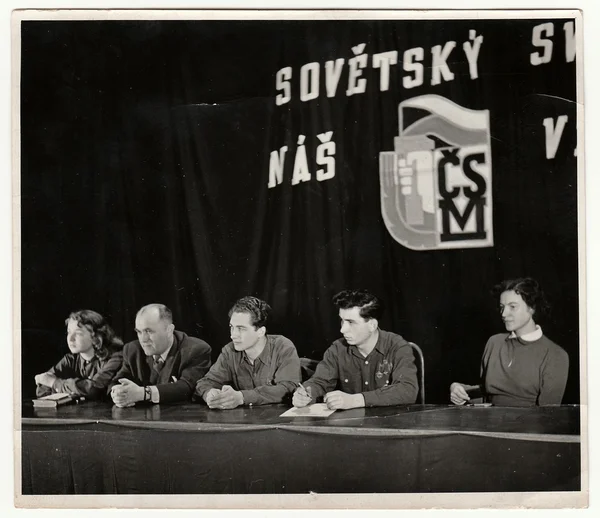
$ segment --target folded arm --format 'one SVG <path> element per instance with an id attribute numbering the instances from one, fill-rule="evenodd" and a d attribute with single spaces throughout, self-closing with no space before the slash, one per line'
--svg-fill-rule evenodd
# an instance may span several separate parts
<path id="1" fill-rule="evenodd" d="M 83 396 L 89 399 L 100 399 L 106 394 L 106 390 L 115 375 L 119 370 L 122 364 L 122 353 L 118 352 L 113 354 L 106 362 L 98 372 L 89 379 L 77 377 L 71 377 L 67 378 L 57 377 L 52 389 L 56 392 L 66 392 Z"/>
<path id="2" fill-rule="evenodd" d="M 208 373 L 196 382 L 194 393 L 194 398 L 203 398 L 208 391 L 213 388 L 220 389 L 225 385 L 228 385 L 232 383 L 232 374 L 229 368 L 227 359 L 224 353 L 222 351 L 214 365 L 213 364 Z"/>

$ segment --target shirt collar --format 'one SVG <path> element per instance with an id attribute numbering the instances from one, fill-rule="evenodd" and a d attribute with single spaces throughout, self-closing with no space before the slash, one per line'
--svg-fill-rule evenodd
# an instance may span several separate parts
<path id="1" fill-rule="evenodd" d="M 374 348 L 374 350 L 376 350 L 382 354 L 382 355 L 386 355 L 388 351 L 390 345 L 388 341 L 386 340 L 382 340 L 382 336 L 383 332 L 381 329 L 378 329 L 378 333 L 379 333 L 377 342 Z"/>
<path id="2" fill-rule="evenodd" d="M 160 356 L 163 362 L 166 362 L 166 360 L 171 349 L 175 342 L 175 340 L 173 340 L 173 342 Z"/>
<path id="3" fill-rule="evenodd" d="M 260 361 L 264 364 L 269 365 L 267 360 L 271 355 L 271 341 L 269 335 L 265 335 L 265 346 L 259 355 L 253 362 Z M 243 351 L 243 355 L 246 360 L 250 363 L 252 363 L 247 355 L 245 351 Z"/>
<path id="4" fill-rule="evenodd" d="M 389 342 L 382 340 L 382 330 L 378 328 L 378 339 L 373 349 L 370 354 L 371 354 L 376 350 L 381 354 L 385 356 L 389 348 Z M 365 358 L 358 349 L 358 346 L 350 346 L 346 341 L 346 345 L 348 346 L 348 351 L 352 354 L 362 359 Z"/>
<path id="5" fill-rule="evenodd" d="M 523 341 L 530 342 L 538 340 L 543 336 L 542 328 L 537 324 L 535 330 L 529 333 L 517 337 L 516 332 L 512 331 L 508 337 L 512 339 L 517 338 Z"/>

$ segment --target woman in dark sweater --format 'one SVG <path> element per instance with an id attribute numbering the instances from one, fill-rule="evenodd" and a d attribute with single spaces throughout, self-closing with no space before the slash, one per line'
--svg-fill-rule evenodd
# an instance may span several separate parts
<path id="1" fill-rule="evenodd" d="M 481 391 L 486 401 L 499 406 L 541 406 L 561 403 L 564 393 L 568 375 L 569 359 L 567 353 L 543 334 L 541 327 L 535 323 L 534 317 L 547 310 L 548 305 L 537 281 L 530 278 L 503 281 L 493 290 L 500 296 L 500 308 L 503 322 L 508 332 L 492 336 L 488 341 L 483 354 L 481 366 L 481 384 L 472 386 L 453 382 L 450 388 L 450 399 L 454 404 L 461 405 L 470 400 L 470 393 Z"/>
<path id="2" fill-rule="evenodd" d="M 108 385 L 121 366 L 123 342 L 116 336 L 114 331 L 106 322 L 103 316 L 93 310 L 81 310 L 71 313 L 65 321 L 67 328 L 67 344 L 70 350 L 56 365 L 46 372 L 35 376 L 35 381 L 37 385 L 36 393 L 39 398 L 53 393 L 69 393 L 91 399 L 99 399 L 105 396 Z"/>

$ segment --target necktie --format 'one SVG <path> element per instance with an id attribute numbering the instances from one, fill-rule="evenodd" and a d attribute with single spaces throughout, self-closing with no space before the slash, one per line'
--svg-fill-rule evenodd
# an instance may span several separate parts
<path id="1" fill-rule="evenodd" d="M 153 356 L 153 362 L 151 375 L 150 380 L 150 384 L 156 384 L 159 378 L 159 374 L 164 366 L 164 360 L 158 355 Z"/>
<path id="2" fill-rule="evenodd" d="M 162 369 L 164 365 L 164 361 L 161 357 L 160 355 L 154 355 L 153 358 L 154 359 L 153 363 L 153 367 L 159 374 Z"/>

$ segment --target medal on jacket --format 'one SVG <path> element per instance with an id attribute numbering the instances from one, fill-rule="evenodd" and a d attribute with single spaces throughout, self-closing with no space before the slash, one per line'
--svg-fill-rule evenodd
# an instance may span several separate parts
<path id="1" fill-rule="evenodd" d="M 381 362 L 380 361 L 377 368 L 376 377 L 380 380 L 385 374 L 386 376 L 390 374 L 392 370 L 392 363 L 385 359 Z"/>

